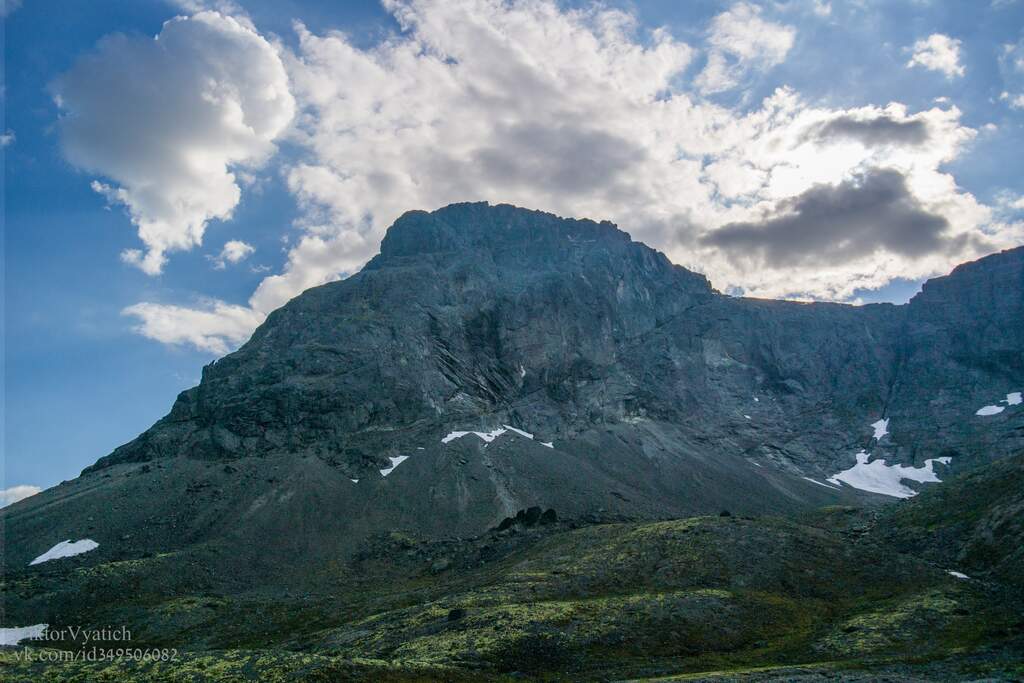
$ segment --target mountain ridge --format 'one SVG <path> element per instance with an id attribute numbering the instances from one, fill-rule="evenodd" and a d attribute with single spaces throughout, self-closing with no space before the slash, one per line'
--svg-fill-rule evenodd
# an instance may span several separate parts
<path id="1" fill-rule="evenodd" d="M 368 299 L 379 296 L 381 303 L 398 308 L 409 305 L 406 296 L 422 307 L 470 309 L 465 321 L 442 321 L 434 314 L 422 335 L 435 344 L 436 363 L 451 381 L 474 384 L 465 399 L 479 413 L 518 397 L 508 395 L 524 383 L 516 381 L 515 372 L 528 369 L 527 359 L 519 358 L 519 369 L 496 363 L 501 334 L 514 325 L 537 324 L 536 311 L 515 311 L 520 320 L 496 317 L 493 296 L 529 296 L 558 265 L 567 277 L 612 276 L 619 278 L 614 291 L 577 287 L 563 278 L 553 296 L 531 302 L 535 308 L 557 306 L 575 295 L 599 317 L 601 324 L 616 323 L 609 329 L 591 329 L 596 336 L 606 332 L 620 339 L 652 334 L 684 311 L 704 305 L 710 315 L 745 318 L 754 326 L 786 324 L 805 324 L 806 311 L 820 312 L 851 328 L 862 325 L 867 335 L 896 337 L 900 324 L 912 334 L 925 336 L 937 321 L 928 317 L 935 309 L 954 308 L 941 302 L 941 291 L 979 269 L 986 273 L 991 263 L 1001 263 L 1005 278 L 1019 281 L 1002 321 L 1011 327 L 1021 303 L 1023 249 L 1009 251 L 982 259 L 976 269 L 962 266 L 948 276 L 932 280 L 905 306 L 871 305 L 860 307 L 824 303 L 804 304 L 756 299 L 731 299 L 716 292 L 704 277 L 670 263 L 664 255 L 638 243 L 610 223 L 568 219 L 509 206 L 475 203 L 448 206 L 433 213 L 409 211 L 396 222 L 382 242 L 382 251 L 356 276 L 310 290 L 269 316 L 245 346 L 205 368 L 200 387 L 184 392 L 166 420 L 179 417 L 194 403 L 189 394 L 202 394 L 203 384 L 228 373 L 236 358 L 251 357 L 252 346 L 275 346 L 267 337 L 285 334 L 280 328 L 309 326 L 308 319 L 330 306 L 361 307 L 342 322 L 352 328 L 366 321 L 366 316 L 388 315 L 355 300 L 357 294 L 332 298 L 331 293 L 352 289 Z M 141 443 L 131 442 L 84 471 L 96 471 L 109 462 L 148 459 L 161 451 L 147 446 L 144 432 Z M 488 252 L 499 275 L 524 279 L 518 286 L 481 277 L 482 266 L 467 262 L 467 255 L 479 256 L 482 251 Z M 330 329 L 315 332 L 316 354 L 329 348 L 348 353 L 344 345 L 335 344 Z M 481 354 L 481 347 L 491 354 L 460 375 L 459 359 Z M 1020 329 L 1013 329 L 1008 348 L 995 353 L 1009 355 L 1021 349 Z M 462 267 L 445 269 L 439 254 L 460 255 Z M 430 280 L 446 273 L 456 283 L 442 292 Z M 403 274 L 428 292 L 404 293 Z M 894 362 L 901 350 L 894 348 L 881 351 L 893 358 L 872 360 L 878 366 Z M 795 389 L 800 379 L 778 377 L 779 387 Z M 765 357 L 759 370 L 777 371 L 777 359 Z M 1014 357 L 1005 359 L 1020 380 L 1024 368 Z M 687 335 L 706 323 L 692 318 L 685 321 Z M 581 326 L 570 321 L 567 329 L 554 329 L 553 333 L 581 333 Z M 575 360 L 592 365 L 604 361 L 580 353 Z M 614 316 L 609 307 L 631 308 L 628 315 Z M 329 358 L 312 371 L 332 372 Z M 965 316 L 962 305 L 953 318 L 960 324 Z M 615 268 L 613 257 L 635 267 Z M 426 402 L 448 401 L 434 392 Z M 766 355 L 775 349 L 754 349 L 749 353 Z M 597 351 L 607 356 L 618 349 L 606 347 Z M 968 310 L 986 310 L 974 300 Z M 466 336 L 485 344 L 465 344 Z M 924 460 L 912 455 L 910 463 Z M 910 317 L 924 318 L 920 325 Z M 387 464 L 379 457 L 373 464 Z M 221 441 L 233 441 L 229 433 Z M 394 293 L 380 292 L 390 286 Z"/>

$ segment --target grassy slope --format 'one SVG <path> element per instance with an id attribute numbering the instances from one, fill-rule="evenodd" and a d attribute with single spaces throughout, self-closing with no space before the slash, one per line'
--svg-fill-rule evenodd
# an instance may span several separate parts
<path id="1" fill-rule="evenodd" d="M 926 494 L 887 509 L 879 519 L 878 529 L 887 541 L 902 549 L 970 575 L 998 580 L 1006 586 L 1024 589 L 1024 452 L 969 471 L 941 486 L 930 488 Z"/>
<path id="2" fill-rule="evenodd" d="M 724 670 L 757 673 L 757 668 L 813 662 L 874 663 L 911 657 L 926 662 L 1013 640 L 1017 614 L 993 599 L 994 588 L 985 582 L 956 580 L 941 568 L 896 552 L 872 534 L 854 533 L 834 523 L 812 526 L 771 518 L 704 517 L 663 522 L 546 528 L 455 543 L 423 543 L 401 535 L 379 539 L 353 565 L 335 567 L 335 588 L 310 596 L 293 586 L 246 594 L 212 594 L 181 583 L 164 591 L 130 592 L 130 585 L 150 586 L 152 574 L 165 576 L 176 557 L 151 558 L 152 568 L 121 563 L 34 577 L 34 586 L 6 585 L 6 591 L 62 591 L 71 617 L 55 623 L 76 623 L 90 615 L 94 624 L 131 624 L 134 646 L 181 646 L 188 652 L 178 664 L 99 664 L 26 665 L 4 654 L 0 674 L 9 679 L 84 680 L 245 680 L 408 680 L 501 678 L 515 671 L 534 677 L 604 678 L 649 677 Z M 89 611 L 73 613 L 76 594 L 91 595 Z"/>

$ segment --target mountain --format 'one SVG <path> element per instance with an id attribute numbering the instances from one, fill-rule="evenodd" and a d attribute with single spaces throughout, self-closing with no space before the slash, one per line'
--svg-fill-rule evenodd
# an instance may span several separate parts
<path id="1" fill-rule="evenodd" d="M 945 481 L 1012 462 L 1024 444 L 1024 247 L 995 254 L 928 282 L 909 304 L 856 306 L 733 298 L 606 222 L 567 219 L 505 205 L 478 203 L 405 213 L 389 230 L 376 257 L 350 278 L 306 291 L 270 315 L 242 348 L 204 368 L 200 385 L 181 393 L 166 418 L 67 482 L 2 510 L 5 624 L 131 623 L 142 642 L 202 649 L 275 648 L 285 669 L 298 663 L 289 652 L 314 651 L 334 677 L 382 676 L 385 669 L 337 664 L 337 657 L 400 661 L 399 678 L 412 661 L 451 678 L 475 667 L 497 674 L 533 660 L 579 668 L 550 654 L 620 647 L 623 659 L 607 670 L 632 676 L 647 646 L 665 652 L 664 671 L 712 665 L 847 657 L 841 629 L 858 627 L 880 600 L 907 617 L 893 648 L 860 646 L 855 656 L 914 650 L 928 624 L 939 624 L 960 648 L 1004 638 L 1013 621 L 982 586 L 954 581 L 937 562 L 961 566 L 971 552 L 937 550 L 914 541 L 916 516 L 886 517 L 935 497 Z M 999 487 L 976 504 L 988 520 L 972 533 L 1002 535 L 997 517 L 1020 507 Z M 81 554 L 31 565 L 32 561 L 67 539 L 87 539 L 99 545 Z M 972 565 L 999 585 L 1016 580 L 1011 555 Z M 509 623 L 510 634 L 481 655 L 487 623 Z M 572 648 L 552 634 L 566 620 L 582 625 Z M 532 594 L 556 611 L 534 615 L 522 607 Z M 761 625 L 741 628 L 706 618 L 714 612 Z M 440 610 L 454 615 L 451 627 L 434 624 Z M 610 619 L 608 610 L 634 613 L 633 621 Z M 693 659 L 693 648 L 721 653 Z"/>
<path id="2" fill-rule="evenodd" d="M 452 430 L 490 430 L 507 423 L 562 444 L 600 426 L 662 424 L 678 427 L 689 449 L 728 451 L 767 460 L 787 472 L 826 476 L 853 464 L 857 448 L 870 446 L 871 422 L 888 417 L 890 437 L 883 450 L 899 463 L 920 465 L 926 457 L 991 458 L 1022 448 L 1019 410 L 988 420 L 971 419 L 977 409 L 1022 388 L 1024 374 L 1024 249 L 1009 251 L 960 267 L 947 277 L 929 281 L 908 306 L 812 304 L 732 298 L 717 294 L 703 277 L 679 267 L 610 224 L 571 220 L 507 206 L 465 204 L 403 215 L 387 233 L 378 256 L 354 277 L 307 291 L 269 317 L 243 348 L 205 368 L 200 386 L 182 393 L 165 419 L 85 472 L 96 472 L 117 463 L 144 462 L 181 455 L 213 461 L 276 454 L 314 455 L 356 479 L 388 466 L 388 458 L 435 445 Z"/>

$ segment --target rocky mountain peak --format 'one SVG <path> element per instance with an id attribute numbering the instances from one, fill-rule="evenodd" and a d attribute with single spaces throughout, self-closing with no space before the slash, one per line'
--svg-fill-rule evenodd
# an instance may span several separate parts
<path id="1" fill-rule="evenodd" d="M 539 505 L 582 514 L 657 515 L 721 510 L 784 509 L 862 493 L 829 481 L 860 481 L 858 472 L 896 479 L 887 491 L 915 492 L 899 482 L 903 471 L 916 486 L 977 462 L 1024 448 L 1023 411 L 1014 404 L 985 419 L 974 412 L 1024 388 L 1024 318 L 1021 314 L 1020 250 L 991 257 L 925 287 L 912 305 L 862 307 L 731 298 L 715 292 L 704 277 L 679 267 L 608 222 L 568 219 L 511 206 L 474 203 L 403 214 L 388 231 L 378 256 L 353 277 L 308 290 L 271 315 L 246 345 L 206 368 L 200 385 L 181 394 L 167 417 L 87 470 L 86 474 L 146 462 L 274 461 L 297 476 L 315 476 L 322 485 L 345 487 L 358 480 L 357 496 L 384 496 L 389 513 L 356 526 L 407 524 L 421 532 L 437 531 L 451 520 L 423 517 L 425 509 L 457 507 L 460 528 L 467 533 L 492 526 L 519 510 Z M 732 499 L 742 489 L 745 504 Z"/>
<path id="2" fill-rule="evenodd" d="M 586 219 L 565 219 L 549 213 L 521 208 L 506 204 L 492 205 L 486 202 L 452 204 L 432 212 L 410 211 L 400 216 L 388 230 L 381 244 L 381 257 L 385 259 L 400 257 L 421 257 L 426 254 L 507 249 L 537 251 L 554 249 L 559 253 L 574 245 L 581 248 L 591 247 L 620 248 L 631 243 L 630 236 L 608 221 L 596 222 Z"/>
<path id="3" fill-rule="evenodd" d="M 917 309 L 945 310 L 948 316 L 958 310 L 961 317 L 971 318 L 995 308 L 1007 314 L 1017 310 L 1017 320 L 1024 318 L 1024 247 L 1018 247 L 987 256 L 979 260 L 959 265 L 948 275 L 931 279 L 924 283 L 922 290 L 911 301 L 911 306 Z"/>

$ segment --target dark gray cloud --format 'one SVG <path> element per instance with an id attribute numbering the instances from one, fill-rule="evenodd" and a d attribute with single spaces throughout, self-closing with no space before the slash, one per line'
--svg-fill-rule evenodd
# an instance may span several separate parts
<path id="1" fill-rule="evenodd" d="M 602 131 L 569 124 L 547 126 L 529 123 L 499 126 L 494 129 L 496 145 L 475 151 L 470 168 L 494 185 L 509 187 L 543 187 L 549 191 L 571 195 L 609 190 L 629 168 L 645 158 L 644 149 L 632 141 Z"/>
<path id="2" fill-rule="evenodd" d="M 837 185 L 819 185 L 781 203 L 775 214 L 761 221 L 729 224 L 703 237 L 702 243 L 726 250 L 733 260 L 760 262 L 773 268 L 811 264 L 833 265 L 844 263 L 881 249 L 910 258 L 963 247 L 943 236 L 949 224 L 945 217 L 927 212 L 910 192 L 903 174 L 891 169 L 873 169 Z"/>
<path id="3" fill-rule="evenodd" d="M 814 128 L 809 137 L 819 141 L 828 141 L 838 139 L 856 140 L 868 146 L 893 145 L 918 146 L 928 141 L 929 133 L 927 122 L 918 119 L 901 121 L 885 115 L 867 119 L 858 119 L 847 115 L 835 118 Z"/>

